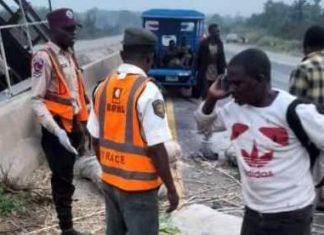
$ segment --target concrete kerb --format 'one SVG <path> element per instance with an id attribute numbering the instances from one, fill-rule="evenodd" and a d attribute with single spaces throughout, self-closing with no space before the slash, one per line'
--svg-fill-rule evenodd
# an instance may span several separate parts
<path id="1" fill-rule="evenodd" d="M 1 132 L 0 139 L 0 177 L 9 177 L 16 186 L 23 186 L 27 178 L 39 165 L 43 158 L 43 152 L 40 143 L 40 127 L 33 116 L 31 108 L 30 98 L 31 92 L 27 91 L 4 102 L 0 103 L 0 128 Z M 91 93 L 93 86 L 102 79 L 120 64 L 121 60 L 118 53 L 113 53 L 113 54 L 98 60 L 83 67 L 84 72 L 85 84 L 88 94 Z"/>

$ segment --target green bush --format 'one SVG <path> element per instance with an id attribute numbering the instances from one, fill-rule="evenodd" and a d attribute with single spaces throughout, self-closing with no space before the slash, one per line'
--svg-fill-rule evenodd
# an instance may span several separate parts
<path id="1" fill-rule="evenodd" d="M 258 31 L 252 31 L 248 33 L 247 32 L 246 36 L 248 40 L 249 43 L 253 44 L 257 44 L 258 41 L 262 38 L 264 34 Z"/>
<path id="2" fill-rule="evenodd" d="M 16 211 L 21 212 L 25 210 L 24 204 L 21 199 L 17 196 L 6 191 L 6 189 L 5 185 L 1 182 L 0 183 L 0 216 L 2 216 L 7 215 Z"/>
<path id="3" fill-rule="evenodd" d="M 292 53 L 298 55 L 301 53 L 301 42 L 297 40 L 289 40 L 276 37 L 272 36 L 266 36 L 263 32 L 259 32 L 255 31 L 248 34 L 247 37 L 249 43 L 271 50 L 281 52 Z"/>

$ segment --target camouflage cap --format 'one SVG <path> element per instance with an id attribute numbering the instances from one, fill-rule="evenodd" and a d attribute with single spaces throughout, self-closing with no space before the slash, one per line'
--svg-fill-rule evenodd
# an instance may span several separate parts
<path id="1" fill-rule="evenodd" d="M 142 28 L 130 27 L 132 28 L 127 28 L 124 33 L 124 37 L 122 43 L 125 46 L 139 45 L 146 46 L 153 46 L 153 48 L 157 41 L 157 36 L 156 38 L 155 34 L 148 30 Z"/>

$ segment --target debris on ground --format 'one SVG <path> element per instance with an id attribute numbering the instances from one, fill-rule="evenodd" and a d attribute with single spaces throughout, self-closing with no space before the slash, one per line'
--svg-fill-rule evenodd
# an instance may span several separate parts
<path id="1" fill-rule="evenodd" d="M 186 192 L 186 198 L 185 205 L 202 204 L 222 212 L 240 216 L 243 216 L 243 205 L 241 191 L 241 184 L 239 180 L 239 174 L 238 169 L 234 167 L 228 162 L 216 161 L 209 161 L 199 158 L 198 159 L 195 154 L 190 158 L 186 159 L 186 163 L 184 163 L 183 172 L 184 185 Z"/>
<path id="2" fill-rule="evenodd" d="M 1 226 L 0 235 L 52 235 L 59 234 L 58 222 L 56 216 L 56 214 L 52 200 L 50 185 L 50 180 L 51 176 L 50 171 L 46 163 L 43 163 L 31 176 L 25 189 L 15 192 L 24 202 L 25 210 L 12 213 L 5 216 L 0 216 L 0 224 Z M 101 170 L 100 166 L 97 161 L 95 156 L 91 155 L 77 159 L 75 166 L 75 178 L 74 182 L 76 189 L 73 198 L 73 206 L 74 224 L 76 229 L 90 232 L 95 235 L 104 234 L 105 230 L 105 208 L 103 196 L 100 187 L 101 183 L 99 177 Z M 161 212 L 162 211 L 160 219 L 161 225 L 161 235 L 175 235 L 180 234 L 176 229 L 169 224 L 168 216 L 164 212 L 169 204 L 162 186 L 159 195 Z M 170 160 L 173 169 L 176 169 L 176 160 L 181 153 L 180 146 L 172 142 L 167 142 L 166 147 L 169 154 L 173 156 Z M 179 175 L 175 173 L 173 177 L 180 179 Z"/>

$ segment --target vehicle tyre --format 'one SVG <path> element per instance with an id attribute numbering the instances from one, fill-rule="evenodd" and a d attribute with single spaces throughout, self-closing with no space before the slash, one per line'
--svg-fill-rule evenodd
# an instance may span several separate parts
<path id="1" fill-rule="evenodd" d="M 192 87 L 192 95 L 191 93 L 192 98 L 197 98 L 197 99 L 201 97 L 202 93 L 202 88 L 201 84 L 196 84 L 196 85 Z"/>

